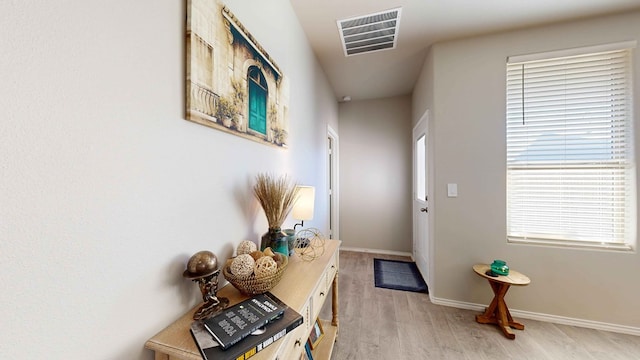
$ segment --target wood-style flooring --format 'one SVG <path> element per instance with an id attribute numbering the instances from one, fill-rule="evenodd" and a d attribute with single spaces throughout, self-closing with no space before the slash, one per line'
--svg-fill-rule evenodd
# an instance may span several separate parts
<path id="1" fill-rule="evenodd" d="M 373 258 L 408 260 L 404 257 L 345 251 L 340 251 L 339 291 L 339 335 L 332 354 L 331 360 L 414 359 L 484 359 L 490 360 L 523 359 L 546 359 L 607 360 L 640 359 L 640 337 L 628 335 L 525 319 L 520 319 L 525 325 L 525 331 L 516 331 L 516 340 L 506 339 L 495 326 L 478 324 L 475 320 L 476 311 L 466 310 L 432 304 L 426 294 L 378 288 L 374 287 L 373 268 Z M 331 310 L 329 301 L 322 311 L 321 317 L 330 319 Z"/>

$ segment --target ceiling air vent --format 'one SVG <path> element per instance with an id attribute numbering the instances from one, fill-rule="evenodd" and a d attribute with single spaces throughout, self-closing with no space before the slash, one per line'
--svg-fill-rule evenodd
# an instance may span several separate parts
<path id="1" fill-rule="evenodd" d="M 391 10 L 337 21 L 345 55 L 348 56 L 396 48 L 397 35 L 401 13 L 401 8 L 397 8 Z"/>

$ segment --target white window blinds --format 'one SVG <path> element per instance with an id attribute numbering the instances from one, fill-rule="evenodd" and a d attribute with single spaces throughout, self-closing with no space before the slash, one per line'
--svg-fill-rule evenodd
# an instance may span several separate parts
<path id="1" fill-rule="evenodd" d="M 634 168 L 630 76 L 631 50 L 627 48 L 600 52 L 523 61 L 517 58 L 510 58 L 507 64 L 507 230 L 509 241 L 539 241 L 560 244 L 628 244 L 635 240 L 635 172 Z"/>

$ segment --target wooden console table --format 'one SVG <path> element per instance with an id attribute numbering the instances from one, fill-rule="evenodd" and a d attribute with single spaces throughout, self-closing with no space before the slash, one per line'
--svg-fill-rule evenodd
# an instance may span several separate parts
<path id="1" fill-rule="evenodd" d="M 302 315 L 305 322 L 281 339 L 251 357 L 252 360 L 299 360 L 310 332 L 330 290 L 332 291 L 332 319 L 327 321 L 323 320 L 322 324 L 325 335 L 319 345 L 313 352 L 314 360 L 329 360 L 338 331 L 338 282 L 339 252 L 340 240 L 326 240 L 323 255 L 309 262 L 303 261 L 296 255 L 291 256 L 286 270 L 279 284 L 274 287 L 271 292 Z M 192 317 L 198 305 L 166 328 L 159 332 L 145 343 L 145 347 L 155 351 L 155 360 L 201 360 L 202 357 L 189 331 L 190 326 L 193 321 Z M 229 283 L 218 291 L 218 296 L 228 298 L 232 305 L 247 298 L 231 285 Z"/>
<path id="2" fill-rule="evenodd" d="M 510 339 L 515 339 L 515 334 L 509 329 L 512 328 L 520 330 L 524 330 L 524 325 L 518 322 L 514 321 L 504 300 L 504 297 L 511 285 L 524 286 L 530 284 L 530 279 L 526 276 L 514 270 L 510 270 L 507 276 L 499 275 L 493 278 L 485 273 L 491 269 L 490 265 L 484 264 L 478 264 L 473 266 L 474 272 L 480 276 L 486 278 L 491 286 L 494 294 L 494 298 L 483 314 L 476 315 L 476 322 L 484 324 L 496 324 L 506 337 Z"/>

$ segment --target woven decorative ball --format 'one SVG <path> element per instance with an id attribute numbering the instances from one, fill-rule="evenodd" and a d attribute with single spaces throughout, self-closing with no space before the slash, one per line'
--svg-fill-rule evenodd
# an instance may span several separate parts
<path id="1" fill-rule="evenodd" d="M 227 281 L 228 281 L 243 294 L 250 296 L 264 293 L 272 289 L 280 281 L 288 263 L 288 257 L 283 255 L 283 260 L 281 265 L 277 267 L 277 269 L 275 273 L 271 275 L 259 278 L 253 272 L 249 277 L 243 278 L 235 275 L 230 269 L 233 259 L 229 259 L 224 267 L 223 266 L 222 272 Z"/>
<path id="2" fill-rule="evenodd" d="M 258 259 L 255 264 L 254 271 L 256 279 L 261 279 L 272 275 L 276 273 L 278 267 L 276 262 L 273 258 L 268 256 L 265 256 Z"/>
<path id="3" fill-rule="evenodd" d="M 287 256 L 283 254 L 279 253 L 275 253 L 273 257 L 272 257 L 278 267 L 281 266 L 282 263 Z"/>
<path id="4" fill-rule="evenodd" d="M 233 274 L 241 278 L 246 278 L 253 274 L 254 267 L 255 265 L 255 261 L 251 255 L 247 254 L 242 254 L 234 258 L 231 264 L 230 269 Z"/>
<path id="5" fill-rule="evenodd" d="M 265 256 L 263 252 L 259 250 L 256 250 L 249 254 L 257 261 L 260 258 L 264 256 Z"/>
<path id="6" fill-rule="evenodd" d="M 254 242 L 247 240 L 242 240 L 238 246 L 236 251 L 237 255 L 247 254 L 251 254 L 253 252 L 257 250 L 257 246 Z"/>

